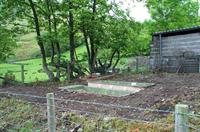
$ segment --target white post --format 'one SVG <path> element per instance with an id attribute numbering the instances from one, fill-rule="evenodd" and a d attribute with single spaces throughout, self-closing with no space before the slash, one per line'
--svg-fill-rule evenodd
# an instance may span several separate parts
<path id="1" fill-rule="evenodd" d="M 52 93 L 47 93 L 47 107 L 48 121 L 48 131 L 51 132 L 56 132 L 56 124 L 55 109 L 54 94 Z"/>
<path id="2" fill-rule="evenodd" d="M 189 132 L 189 130 L 188 126 L 185 125 L 188 125 L 188 116 L 185 114 L 188 114 L 188 105 L 181 104 L 177 104 L 175 107 L 175 132 Z"/>

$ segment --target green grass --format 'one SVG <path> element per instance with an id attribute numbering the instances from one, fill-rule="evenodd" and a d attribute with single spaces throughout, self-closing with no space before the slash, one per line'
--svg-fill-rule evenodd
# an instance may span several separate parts
<path id="1" fill-rule="evenodd" d="M 37 44 L 36 38 L 36 34 L 34 33 L 28 33 L 28 34 L 20 36 L 18 36 L 18 43 L 17 41 L 18 46 L 15 50 L 14 52 L 15 56 L 10 58 L 8 61 L 25 60 L 16 62 L 19 63 L 28 64 L 26 65 L 25 66 L 25 83 L 28 83 L 38 81 L 43 81 L 48 80 L 48 76 L 43 72 L 42 67 L 42 60 L 39 58 L 35 59 L 31 59 L 31 58 L 35 58 L 40 52 L 39 48 Z M 3 63 L 5 64 L 0 64 L 0 76 L 1 74 L 5 74 L 8 72 L 12 73 L 17 81 L 21 81 L 21 67 L 18 65 Z M 83 54 L 86 50 L 84 46 L 81 46 L 77 48 L 77 55 L 79 56 L 82 56 L 79 54 Z M 68 58 L 69 60 L 69 52 L 67 52 L 63 54 L 67 60 Z M 83 58 L 79 57 L 79 59 L 81 59 Z"/>
<path id="2" fill-rule="evenodd" d="M 38 108 L 21 100 L 13 99 L 1 98 L 0 101 L 0 118 L 1 116 L 0 125 L 0 131 L 3 132 L 25 132 L 32 131 L 33 129 L 37 124 L 37 126 L 41 125 L 39 123 L 40 115 L 42 111 Z"/>
<path id="3" fill-rule="evenodd" d="M 14 51 L 15 56 L 13 56 L 8 60 L 22 60 L 34 58 L 38 56 L 40 54 L 38 44 L 37 46 L 36 34 L 34 33 L 28 33 L 28 34 L 20 36 L 18 36 L 17 43 L 18 46 Z"/>
<path id="4" fill-rule="evenodd" d="M 32 59 L 23 61 L 19 61 L 16 63 L 20 63 L 27 64 L 26 66 L 25 64 L 25 83 L 29 83 L 39 81 L 43 81 L 48 80 L 48 76 L 43 72 L 42 67 L 42 61 L 39 57 L 38 59 Z M 21 67 L 18 65 L 3 63 L 5 64 L 0 64 L 0 74 L 6 74 L 7 72 L 11 72 L 15 75 L 15 79 L 19 81 L 21 81 Z M 81 54 L 85 52 L 85 47 L 83 46 L 81 46 L 77 48 L 77 54 Z M 65 58 L 69 58 L 69 52 L 64 53 L 64 55 L 67 57 Z"/>
<path id="5" fill-rule="evenodd" d="M 28 65 L 25 65 L 25 81 L 26 83 L 33 82 L 39 80 L 44 81 L 42 80 L 46 80 L 48 79 L 47 75 L 43 72 L 37 72 L 42 69 L 41 60 L 42 59 L 31 59 L 33 60 L 29 60 L 20 62 L 17 63 L 24 63 Z M 1 68 L 0 74 L 6 74 L 7 72 L 11 72 L 15 75 L 15 79 L 19 81 L 21 81 L 21 67 L 19 65 L 9 64 L 1 64 L 0 66 L 0 70 Z"/>
<path id="6" fill-rule="evenodd" d="M 48 76 L 43 72 L 42 67 L 42 61 L 40 58 L 34 59 L 31 58 L 36 58 L 39 54 L 40 56 L 40 50 L 38 44 L 37 46 L 36 34 L 34 33 L 28 33 L 28 34 L 20 36 L 18 36 L 17 41 L 18 46 L 14 51 L 15 56 L 12 57 L 7 60 L 10 61 L 19 61 L 16 63 L 20 63 L 27 64 L 26 66 L 25 64 L 25 83 L 27 83 L 39 81 L 43 81 L 48 80 Z M 4 63 L 5 64 L 0 64 L 0 75 L 3 74 L 3 75 L 7 73 L 8 72 L 12 73 L 17 81 L 21 81 L 21 67 L 18 65 L 16 65 Z M 79 59 L 82 59 L 80 54 L 82 54 L 87 51 L 86 50 L 84 46 L 81 46 L 77 48 L 77 54 L 79 57 Z M 69 59 L 69 52 L 67 52 L 62 55 L 67 59 Z M 20 61 L 20 60 L 24 60 L 25 61 Z"/>

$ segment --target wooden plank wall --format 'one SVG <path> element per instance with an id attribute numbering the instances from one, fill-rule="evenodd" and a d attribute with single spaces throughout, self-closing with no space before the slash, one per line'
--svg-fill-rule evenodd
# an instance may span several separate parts
<path id="1" fill-rule="evenodd" d="M 162 67 L 163 71 L 171 72 L 175 72 L 180 68 L 180 64 L 182 64 L 184 60 L 184 65 L 187 65 L 186 72 L 198 72 L 199 67 L 198 60 L 192 58 L 192 59 L 185 58 L 184 59 L 183 54 L 188 52 L 193 54 L 193 57 L 197 57 L 200 56 L 200 33 L 193 33 L 189 34 L 172 36 L 162 37 L 162 61 L 158 60 L 160 59 L 159 46 L 159 37 L 154 35 L 152 45 L 151 45 L 150 64 L 152 69 L 156 68 L 157 67 Z M 191 68 L 188 67 L 192 66 L 191 67 Z"/>
<path id="2" fill-rule="evenodd" d="M 180 35 L 165 37 L 163 37 L 162 40 L 162 53 L 163 57 L 172 56 L 179 56 L 183 53 L 186 52 L 190 51 L 188 52 L 193 52 L 197 55 L 200 55 L 200 33 L 190 33 L 192 34 Z"/>

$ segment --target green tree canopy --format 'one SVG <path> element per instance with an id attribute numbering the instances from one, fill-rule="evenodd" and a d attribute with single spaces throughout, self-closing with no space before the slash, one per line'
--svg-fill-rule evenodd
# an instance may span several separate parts
<path id="1" fill-rule="evenodd" d="M 151 15 L 152 21 L 153 19 L 152 27 L 154 31 L 166 30 L 178 28 L 183 28 L 193 26 L 198 24 L 199 17 L 198 14 L 199 6 L 199 2 L 196 0 L 147 0 L 146 3 L 146 5 Z"/>

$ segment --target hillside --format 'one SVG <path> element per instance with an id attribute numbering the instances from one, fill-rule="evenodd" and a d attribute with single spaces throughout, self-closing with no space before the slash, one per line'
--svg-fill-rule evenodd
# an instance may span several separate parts
<path id="1" fill-rule="evenodd" d="M 19 60 L 31 59 L 37 57 L 40 53 L 39 48 L 37 44 L 36 38 L 36 34 L 34 33 L 27 33 L 29 34 L 22 35 L 18 37 L 17 38 L 17 45 L 18 45 L 16 49 L 14 51 L 14 55 L 16 56 L 12 56 L 11 58 L 9 58 L 10 61 Z"/>
<path id="2" fill-rule="evenodd" d="M 47 75 L 42 71 L 42 63 L 40 58 L 36 58 L 40 53 L 39 48 L 36 42 L 36 37 L 34 33 L 31 33 L 24 35 L 17 39 L 20 40 L 16 43 L 18 43 L 18 47 L 14 52 L 15 56 L 10 58 L 8 61 L 17 61 L 17 63 L 22 63 L 26 64 L 25 67 L 26 72 L 25 73 L 25 81 L 26 83 L 38 81 L 43 81 L 48 79 Z M 16 65 L 4 63 L 5 64 L 0 64 L 0 74 L 10 73 L 10 76 L 12 76 L 11 73 L 15 76 L 16 80 L 20 81 L 21 79 L 21 71 L 20 73 L 21 67 L 18 65 Z M 82 54 L 86 51 L 84 46 L 81 46 L 77 48 L 77 55 Z M 68 60 L 69 56 L 69 52 L 66 52 L 63 54 Z"/>

